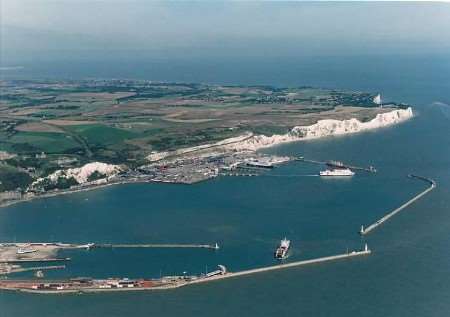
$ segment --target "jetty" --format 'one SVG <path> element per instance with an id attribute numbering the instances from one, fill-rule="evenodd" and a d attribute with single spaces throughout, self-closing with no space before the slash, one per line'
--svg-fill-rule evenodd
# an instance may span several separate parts
<path id="1" fill-rule="evenodd" d="M 33 271 L 39 271 L 54 270 L 63 269 L 67 268 L 63 265 L 55 265 L 53 266 L 46 266 L 30 267 L 26 268 L 22 267 L 16 268 L 12 268 L 8 270 L 1 272 L 3 271 L 0 271 L 0 275 L 2 274 L 6 274 L 19 273 Z"/>
<path id="2" fill-rule="evenodd" d="M 68 258 L 25 258 L 19 259 L 21 258 L 7 259 L 0 259 L 0 263 L 12 264 L 17 263 L 26 263 L 45 262 L 60 262 L 69 261 L 72 259 L 67 257 Z"/>
<path id="3" fill-rule="evenodd" d="M 303 157 L 297 157 L 293 160 L 297 161 L 321 165 L 326 165 L 335 168 L 345 168 L 353 170 L 358 170 L 372 173 L 376 173 L 377 172 L 376 168 L 372 166 L 366 167 L 364 167 L 352 165 L 338 161 L 331 160 L 329 161 L 320 161 L 316 160 L 306 159 Z"/>
<path id="4" fill-rule="evenodd" d="M 436 183 L 434 180 L 424 177 L 412 174 L 407 177 L 418 179 L 427 182 L 430 186 L 426 189 L 413 197 L 399 207 L 388 213 L 378 220 L 365 228 L 362 225 L 359 232 L 361 235 L 365 235 L 369 233 L 381 225 L 401 211 L 421 198 L 431 191 L 436 187 Z"/>
<path id="5" fill-rule="evenodd" d="M 198 248 L 218 250 L 220 247 L 217 242 L 214 244 L 94 244 L 90 247 L 93 248 Z"/>

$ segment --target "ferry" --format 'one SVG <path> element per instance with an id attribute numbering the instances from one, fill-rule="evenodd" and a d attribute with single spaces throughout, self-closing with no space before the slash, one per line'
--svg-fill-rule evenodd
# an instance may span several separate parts
<path id="1" fill-rule="evenodd" d="M 274 255 L 276 259 L 283 259 L 287 257 L 287 254 L 290 247 L 290 240 L 287 240 L 285 237 L 284 239 L 280 241 L 280 244 L 276 250 Z"/>
<path id="2" fill-rule="evenodd" d="M 322 171 L 320 171 L 320 176 L 353 176 L 355 173 L 349 169 L 347 168 L 340 168 L 338 169 L 329 169 Z"/>
<path id="3" fill-rule="evenodd" d="M 247 164 L 247 166 L 251 167 L 262 168 L 272 169 L 274 166 L 273 164 L 269 162 L 255 161 L 248 161 Z"/>

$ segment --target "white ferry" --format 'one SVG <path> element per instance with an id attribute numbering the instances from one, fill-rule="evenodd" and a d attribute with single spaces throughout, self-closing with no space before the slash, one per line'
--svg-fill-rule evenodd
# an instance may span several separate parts
<path id="1" fill-rule="evenodd" d="M 320 176 L 353 176 L 355 173 L 349 169 L 348 168 L 342 169 L 343 168 L 339 168 L 337 169 L 329 169 L 322 171 L 320 171 Z"/>
<path id="2" fill-rule="evenodd" d="M 283 259 L 287 257 L 287 254 L 290 247 L 290 240 L 288 240 L 285 238 L 282 240 L 281 241 L 279 246 L 276 250 L 274 256 L 278 259 Z"/>

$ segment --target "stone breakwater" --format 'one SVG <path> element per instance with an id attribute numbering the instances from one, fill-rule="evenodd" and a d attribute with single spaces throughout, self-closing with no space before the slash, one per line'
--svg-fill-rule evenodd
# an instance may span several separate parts
<path id="1" fill-rule="evenodd" d="M 288 133 L 281 135 L 274 135 L 270 136 L 260 135 L 256 135 L 241 142 L 236 142 L 225 146 L 232 150 L 247 150 L 254 151 L 284 143 L 292 142 L 296 141 L 313 139 L 330 136 L 355 133 L 384 127 L 400 123 L 413 117 L 413 112 L 411 106 L 406 109 L 398 109 L 377 115 L 374 119 L 366 122 L 362 122 L 354 118 L 346 120 L 339 120 L 329 119 L 321 120 L 312 125 L 306 126 L 297 126 L 291 129 Z"/>

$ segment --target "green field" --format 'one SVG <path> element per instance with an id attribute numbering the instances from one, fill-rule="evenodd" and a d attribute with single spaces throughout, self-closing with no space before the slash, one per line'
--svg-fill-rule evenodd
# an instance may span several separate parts
<path id="1" fill-rule="evenodd" d="M 85 140 L 90 146 L 101 147 L 105 147 L 119 143 L 121 143 L 125 140 L 133 138 L 139 134 L 129 131 L 125 130 L 98 124 L 93 125 L 79 125 L 66 127 L 66 129 L 77 135 Z"/>
<path id="2" fill-rule="evenodd" d="M 0 144 L 0 149 L 6 151 L 10 151 L 13 153 L 19 153 L 28 154 L 45 152 L 46 153 L 73 153 L 81 149 L 80 145 L 70 136 L 62 133 L 44 132 L 23 132 L 21 131 L 16 133 L 11 137 L 6 140 L 2 140 Z"/>

